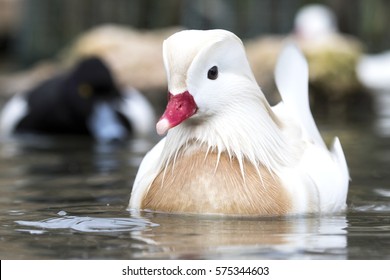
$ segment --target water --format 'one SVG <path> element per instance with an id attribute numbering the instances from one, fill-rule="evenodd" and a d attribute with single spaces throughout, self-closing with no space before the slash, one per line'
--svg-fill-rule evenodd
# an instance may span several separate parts
<path id="1" fill-rule="evenodd" d="M 30 137 L 25 139 L 2 139 L 0 145 L 0 259 L 7 259 L 390 259 L 390 133 L 382 124 L 389 120 L 386 114 L 380 114 L 373 121 L 361 123 L 330 120 L 321 122 L 321 131 L 328 141 L 334 135 L 340 136 L 349 164 L 352 180 L 348 197 L 348 208 L 347 213 L 324 217 L 313 216 L 266 219 L 221 218 L 185 215 L 174 215 L 150 213 L 134 214 L 126 210 L 133 180 L 142 157 L 155 141 L 143 139 L 131 141 L 125 145 L 98 145 L 87 140 L 66 138 L 54 142 L 47 139 Z"/>

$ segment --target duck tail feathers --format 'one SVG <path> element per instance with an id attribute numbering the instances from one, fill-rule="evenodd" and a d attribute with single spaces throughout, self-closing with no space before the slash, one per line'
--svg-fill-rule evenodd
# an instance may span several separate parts
<path id="1" fill-rule="evenodd" d="M 310 108 L 309 101 L 309 92 L 308 90 L 309 74 L 307 61 L 302 53 L 295 44 L 289 42 L 284 47 L 278 59 L 275 71 L 275 81 L 283 102 L 288 109 L 295 117 L 302 127 L 308 138 L 316 143 L 316 144 L 326 148 L 325 144 L 314 121 Z"/>
<path id="2" fill-rule="evenodd" d="M 331 146 L 330 151 L 333 158 L 337 163 L 341 172 L 342 176 L 342 179 L 345 186 L 348 186 L 348 181 L 349 183 L 350 177 L 349 172 L 346 160 L 341 144 L 338 137 L 335 137 Z"/>

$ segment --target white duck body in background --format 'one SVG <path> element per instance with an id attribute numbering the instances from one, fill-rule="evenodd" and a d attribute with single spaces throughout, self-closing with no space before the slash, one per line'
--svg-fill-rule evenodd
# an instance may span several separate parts
<path id="1" fill-rule="evenodd" d="M 364 86 L 374 91 L 385 92 L 390 92 L 390 50 L 382 53 L 376 54 L 366 54 L 362 56 L 356 69 L 359 79 Z"/>
<path id="2" fill-rule="evenodd" d="M 163 57 L 168 79 L 169 99 L 166 110 L 157 124 L 158 134 L 169 133 L 145 157 L 140 167 L 133 186 L 129 208 L 137 210 L 144 209 L 163 212 L 242 215 L 284 215 L 308 213 L 327 213 L 345 210 L 349 177 L 344 155 L 338 139 L 336 137 L 330 152 L 326 147 L 313 120 L 308 103 L 308 66 L 301 53 L 294 46 L 288 46 L 281 55 L 276 70 L 276 79 L 283 101 L 272 109 L 254 79 L 241 39 L 226 30 L 189 30 L 176 33 L 163 42 Z"/>

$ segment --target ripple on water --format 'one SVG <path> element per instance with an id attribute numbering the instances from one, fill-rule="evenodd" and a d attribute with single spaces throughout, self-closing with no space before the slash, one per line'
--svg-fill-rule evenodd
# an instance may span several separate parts
<path id="1" fill-rule="evenodd" d="M 57 218 L 51 218 L 39 221 L 23 221 L 21 220 L 15 221 L 18 225 L 28 227 L 38 228 L 41 230 L 31 229 L 18 229 L 18 231 L 28 232 L 31 234 L 45 233 L 41 229 L 70 229 L 86 233 L 95 232 L 99 232 L 103 233 L 112 232 L 137 231 L 144 230 L 149 227 L 153 227 L 158 225 L 144 219 L 138 218 L 104 218 L 76 216 L 67 216 L 62 214 L 62 216 Z"/>
<path id="2" fill-rule="evenodd" d="M 386 213 L 390 212 L 390 207 L 389 203 L 383 202 L 385 203 L 380 203 L 370 204 L 358 206 L 353 207 L 353 211 L 358 212 L 362 212 L 369 213 L 367 212 L 382 213 Z"/>

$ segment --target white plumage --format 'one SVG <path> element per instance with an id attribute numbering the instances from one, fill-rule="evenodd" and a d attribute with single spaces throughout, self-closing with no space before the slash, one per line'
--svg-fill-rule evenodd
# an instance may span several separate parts
<path id="1" fill-rule="evenodd" d="M 275 73 L 277 85 L 283 101 L 273 108 L 269 105 L 254 78 L 241 41 L 236 35 L 224 30 L 189 30 L 176 33 L 163 42 L 163 54 L 170 98 L 166 110 L 157 125 L 159 133 L 169 132 L 145 157 L 140 167 L 133 186 L 129 208 L 174 212 L 245 215 L 278 215 L 308 213 L 324 213 L 340 211 L 345 208 L 349 176 L 340 141 L 336 138 L 330 152 L 326 147 L 313 120 L 308 103 L 308 66 L 302 54 L 292 45 L 288 45 L 281 54 Z"/>

